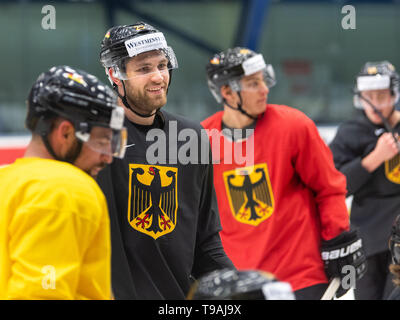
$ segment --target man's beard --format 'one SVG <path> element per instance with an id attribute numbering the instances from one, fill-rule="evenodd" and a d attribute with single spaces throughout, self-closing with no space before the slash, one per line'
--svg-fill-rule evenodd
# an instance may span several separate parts
<path id="1" fill-rule="evenodd" d="M 83 143 L 77 139 L 75 139 L 74 143 L 64 156 L 63 161 L 73 164 L 79 155 L 81 151 Z"/>
<path id="2" fill-rule="evenodd" d="M 133 89 L 132 89 L 127 82 L 125 85 L 126 91 L 126 97 L 130 106 L 135 109 L 135 111 L 139 112 L 143 114 L 152 114 L 156 110 L 164 106 L 167 102 L 167 98 L 165 93 L 157 98 L 151 98 L 144 94 L 139 93 L 135 93 Z"/>
<path id="3" fill-rule="evenodd" d="M 93 173 L 93 169 L 102 168 L 98 171 L 100 171 L 103 169 L 107 166 L 107 162 L 104 162 L 98 163 L 89 167 L 85 167 L 85 162 L 83 157 L 79 157 L 83 144 L 84 143 L 78 140 L 77 139 L 77 143 L 72 146 L 68 151 L 66 154 L 64 162 L 65 161 L 66 161 L 74 165 L 86 173 L 90 176 L 94 178 L 96 178 L 98 173 Z M 93 150 L 92 150 L 92 152 L 98 152 Z"/>
<path id="4" fill-rule="evenodd" d="M 82 169 L 82 170 L 95 179 L 97 178 L 98 173 L 102 170 L 107 166 L 107 163 L 104 162 L 100 164 L 95 167 L 90 168 L 85 170 L 86 169 Z M 98 171 L 95 175 L 92 171 L 94 170 L 92 169 L 98 168 L 96 167 L 100 168 L 99 172 Z"/>

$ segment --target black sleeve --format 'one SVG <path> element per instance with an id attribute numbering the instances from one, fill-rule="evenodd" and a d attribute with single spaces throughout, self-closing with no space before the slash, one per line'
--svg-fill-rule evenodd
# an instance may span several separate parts
<path id="1" fill-rule="evenodd" d="M 202 183 L 202 191 L 200 199 L 200 215 L 197 229 L 196 244 L 194 262 L 192 270 L 192 275 L 197 278 L 206 273 L 217 269 L 228 268 L 234 268 L 233 264 L 224 251 L 219 234 L 221 228 L 217 203 L 216 195 L 213 183 L 213 166 L 210 160 L 210 164 L 206 165 L 206 169 L 204 175 Z"/>
<path id="2" fill-rule="evenodd" d="M 346 177 L 348 195 L 351 195 L 358 191 L 361 187 L 367 183 L 371 177 L 371 174 L 361 165 L 362 157 L 361 151 L 357 149 L 358 139 L 359 133 L 352 129 L 350 125 L 343 125 L 338 128 L 337 134 L 329 146 L 333 154 L 335 167 L 343 173 Z"/>

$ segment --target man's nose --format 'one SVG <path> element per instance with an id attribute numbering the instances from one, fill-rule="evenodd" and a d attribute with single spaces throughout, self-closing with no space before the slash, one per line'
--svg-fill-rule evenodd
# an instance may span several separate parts
<path id="1" fill-rule="evenodd" d="M 269 93 L 269 89 L 266 83 L 264 82 L 262 82 L 262 86 L 261 89 L 264 94 L 264 91 L 267 95 Z"/>
<path id="2" fill-rule="evenodd" d="M 105 153 L 101 153 L 101 161 L 105 162 L 103 163 L 111 164 L 113 160 L 113 156 L 111 154 Z"/>
<path id="3" fill-rule="evenodd" d="M 157 70 L 151 73 L 151 79 L 155 82 L 159 82 L 164 80 L 164 75 L 162 71 L 158 70 Z"/>

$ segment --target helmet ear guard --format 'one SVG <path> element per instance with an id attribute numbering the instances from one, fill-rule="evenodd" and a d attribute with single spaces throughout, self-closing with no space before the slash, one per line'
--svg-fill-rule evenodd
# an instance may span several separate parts
<path id="1" fill-rule="evenodd" d="M 207 81 L 209 89 L 213 96 L 216 100 L 218 103 L 222 103 L 223 99 L 220 92 L 220 87 L 216 86 L 212 81 L 208 79 Z"/>

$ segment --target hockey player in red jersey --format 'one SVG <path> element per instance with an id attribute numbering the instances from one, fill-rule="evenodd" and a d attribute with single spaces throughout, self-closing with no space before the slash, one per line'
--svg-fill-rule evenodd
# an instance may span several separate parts
<path id="1" fill-rule="evenodd" d="M 346 179 L 334 166 L 331 152 L 320 136 L 314 122 L 300 111 L 287 106 L 266 103 L 270 88 L 276 83 L 272 66 L 266 64 L 262 55 L 248 49 L 237 47 L 214 55 L 207 65 L 208 84 L 211 92 L 219 103 L 223 104 L 224 110 L 216 113 L 202 122 L 203 127 L 208 129 L 213 150 L 214 180 L 222 226 L 221 238 L 226 252 L 238 269 L 261 269 L 275 274 L 279 280 L 289 282 L 296 294 L 296 299 L 320 299 L 326 289 L 330 278 L 344 276 L 342 266 L 353 265 L 356 277 L 361 277 L 365 271 L 365 260 L 361 242 L 355 229 L 350 231 L 349 218 L 345 202 L 346 188 Z M 338 291 L 337 296 L 343 295 L 349 288 L 342 285 Z M 218 136 L 210 134 L 217 131 L 223 133 Z M 246 162 L 240 156 L 246 152 Z"/>

